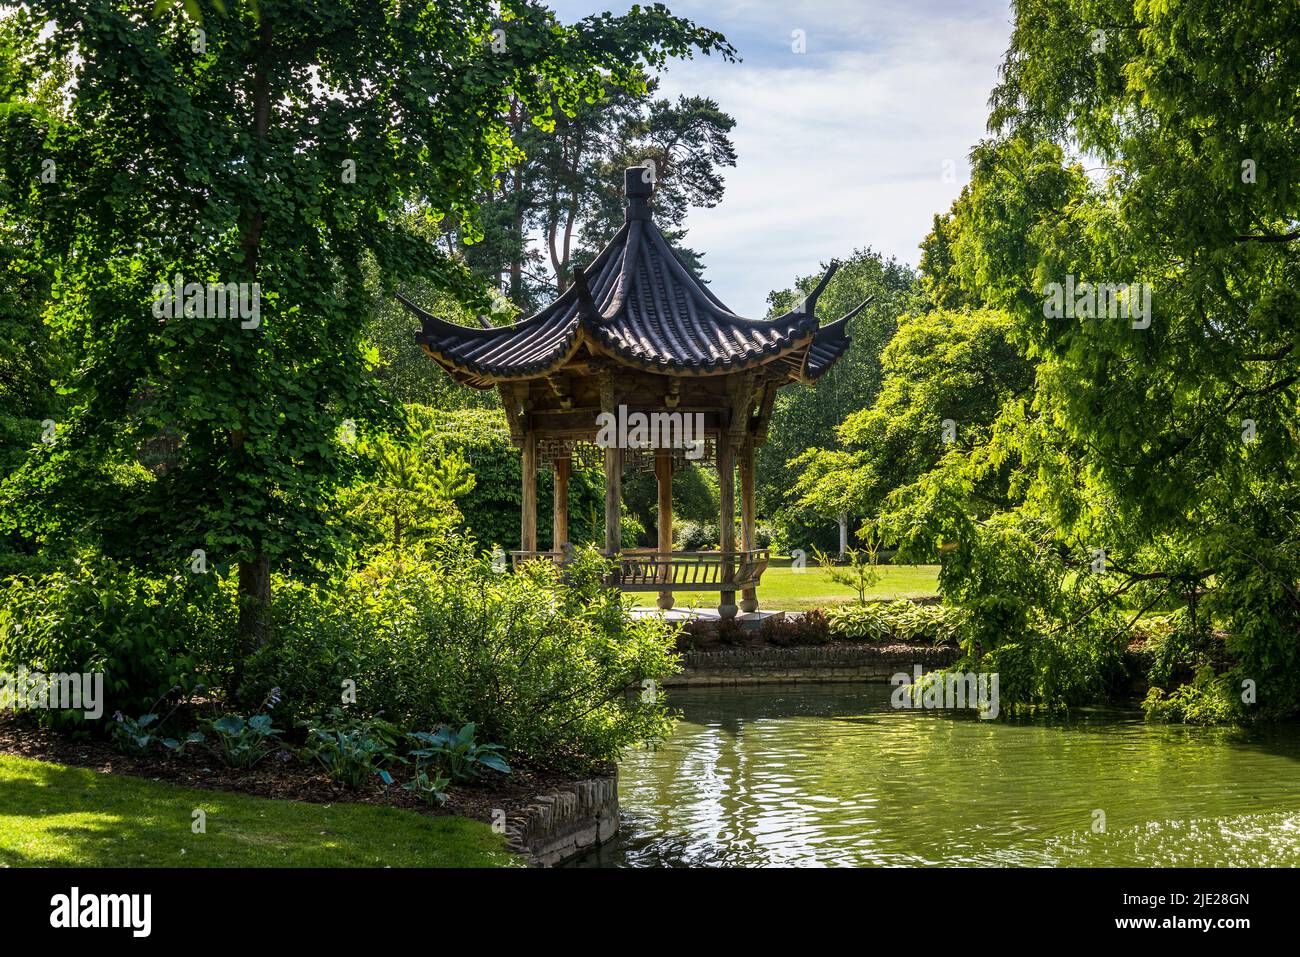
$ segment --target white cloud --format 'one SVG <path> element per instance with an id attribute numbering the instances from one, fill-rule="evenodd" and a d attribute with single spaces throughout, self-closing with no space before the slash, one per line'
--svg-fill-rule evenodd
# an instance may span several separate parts
<path id="1" fill-rule="evenodd" d="M 987 103 L 1010 32 L 1010 14 L 1003 0 L 850 2 L 821 0 L 763 3 L 729 0 L 668 3 L 673 12 L 725 33 L 745 61 L 729 65 L 714 57 L 672 64 L 663 79 L 663 94 L 708 94 L 736 118 L 737 168 L 726 172 L 727 193 L 720 207 L 691 213 L 687 243 L 703 254 L 714 292 L 741 314 L 762 316 L 768 291 L 818 269 L 820 263 L 867 245 L 914 265 L 934 214 L 946 210 L 968 177 L 967 154 L 986 129 Z M 791 30 L 805 30 L 807 53 L 791 53 Z M 577 2 L 561 4 L 560 13 L 568 20 L 585 12 Z M 956 182 L 943 181 L 944 161 L 955 165 Z"/>

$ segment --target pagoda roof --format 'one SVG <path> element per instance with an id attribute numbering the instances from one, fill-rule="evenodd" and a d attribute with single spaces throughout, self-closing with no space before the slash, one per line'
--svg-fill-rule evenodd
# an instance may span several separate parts
<path id="1" fill-rule="evenodd" d="M 732 312 L 684 265 L 652 219 L 648 202 L 652 187 L 646 167 L 632 167 L 626 173 L 627 210 L 624 225 L 586 270 L 574 270 L 574 280 L 558 298 L 531 316 L 505 327 L 466 327 L 432 315 L 400 295 L 399 299 L 422 321 L 416 341 L 458 380 L 483 389 L 500 382 L 544 376 L 576 358 L 582 350 L 646 372 L 680 376 L 725 374 L 769 365 L 791 381 L 812 381 L 820 377 L 848 348 L 847 323 L 866 303 L 831 324 L 819 328 L 814 305 L 838 267 L 834 262 L 808 297 L 793 310 L 772 319 L 749 319 Z"/>

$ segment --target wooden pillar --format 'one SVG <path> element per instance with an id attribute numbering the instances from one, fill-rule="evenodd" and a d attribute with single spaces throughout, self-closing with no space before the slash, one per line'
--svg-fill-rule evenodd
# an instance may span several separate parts
<path id="1" fill-rule="evenodd" d="M 739 466 L 741 485 L 742 550 L 748 552 L 755 549 L 755 531 L 754 490 L 755 479 L 753 438 L 747 435 L 742 444 Z M 747 613 L 755 612 L 759 609 L 756 588 L 743 588 L 740 610 Z"/>
<path id="2" fill-rule="evenodd" d="M 562 551 L 562 546 L 569 541 L 568 518 L 568 488 L 571 466 L 571 460 L 566 454 L 556 458 L 555 465 L 553 495 L 553 521 L 552 550 L 558 552 Z"/>
<path id="3" fill-rule="evenodd" d="M 537 549 L 537 457 L 536 434 L 532 429 L 526 429 L 522 446 L 521 531 L 521 550 L 534 553 Z"/>
<path id="4" fill-rule="evenodd" d="M 720 518 L 719 525 L 723 589 L 720 596 L 719 613 L 722 618 L 735 618 L 738 609 L 736 603 L 734 553 L 736 549 L 734 515 L 735 511 L 734 490 L 734 449 L 725 431 L 719 435 L 717 443 L 717 466 L 720 496 Z"/>
<path id="5" fill-rule="evenodd" d="M 658 493 L 657 528 L 658 533 L 657 550 L 657 559 L 663 572 L 662 582 L 672 583 L 671 555 L 673 544 L 673 529 L 672 477 L 673 471 L 672 452 L 668 449 L 659 449 L 655 455 L 655 469 Z M 673 608 L 674 598 L 671 588 L 659 590 L 657 602 L 659 608 L 666 610 Z"/>
<path id="6" fill-rule="evenodd" d="M 622 450 L 616 447 L 605 449 L 604 457 L 606 493 L 605 500 L 605 552 L 611 558 L 616 558 L 621 546 L 621 502 Z"/>

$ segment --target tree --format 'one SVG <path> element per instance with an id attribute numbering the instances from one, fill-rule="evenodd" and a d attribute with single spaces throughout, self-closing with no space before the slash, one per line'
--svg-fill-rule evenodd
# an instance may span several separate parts
<path id="1" fill-rule="evenodd" d="M 400 564 L 403 549 L 417 542 L 433 539 L 460 519 L 455 500 L 473 491 L 476 480 L 458 449 L 435 456 L 429 454 L 435 439 L 431 430 L 417 428 L 409 435 L 394 436 L 385 434 L 357 439 L 358 454 L 366 463 L 362 479 L 342 495 L 343 504 L 349 515 L 376 532 L 382 547 L 391 552 L 394 560 Z"/>
<path id="2" fill-rule="evenodd" d="M 1032 367 L 1009 339 L 1012 323 L 1007 315 L 989 311 L 934 311 L 902 316 L 896 333 L 880 357 L 884 380 L 872 406 L 851 413 L 836 430 L 837 444 L 833 449 L 811 448 L 791 463 L 797 477 L 793 486 L 801 505 L 823 514 L 843 512 L 872 518 L 885 508 L 890 495 L 926 475 L 945 455 L 964 456 L 988 443 L 1005 403 L 1028 395 L 1032 385 Z M 967 500 L 975 513 L 985 515 L 1011 507 L 1005 470 L 972 486 Z"/>
<path id="3" fill-rule="evenodd" d="M 1300 14 L 1293 6 L 1251 2 L 1226 7 L 1204 0 L 1149 5 L 1073 0 L 1021 0 L 1001 82 L 992 97 L 991 137 L 975 151 L 972 182 L 955 233 L 932 253 L 958 285 L 1012 318 L 1012 337 L 1036 363 L 1034 395 L 1005 437 L 1023 463 L 1024 503 L 1015 512 L 963 526 L 958 472 L 939 474 L 896 527 L 931 541 L 943 527 L 956 547 L 945 567 L 950 594 L 998 616 L 1016 604 L 1033 611 L 983 630 L 1013 644 L 1030 630 L 1067 652 L 1073 624 L 1137 604 L 1120 629 L 1159 601 L 1182 604 L 1192 633 L 1226 627 L 1238 682 L 1248 680 L 1275 714 L 1295 710 L 1300 700 L 1300 523 L 1297 386 L 1300 376 L 1294 318 L 1300 305 L 1300 175 L 1294 161 L 1300 142 L 1300 56 L 1295 43 Z M 1127 288 L 1118 311 L 1098 312 L 1088 298 L 1101 285 Z M 1066 283 L 1081 295 L 1064 316 L 1052 299 Z M 1042 571 L 1033 586 L 1009 580 L 1011 566 Z M 1064 604 L 1052 583 L 1089 601 Z"/>
<path id="4" fill-rule="evenodd" d="M 864 248 L 845 259 L 818 301 L 818 314 L 828 321 L 840 317 L 870 297 L 870 305 L 849 323 L 850 348 L 813 388 L 792 388 L 779 391 L 770 422 L 768 442 L 756 452 L 756 502 L 758 514 L 779 519 L 781 537 L 790 545 L 831 547 L 835 535 L 827 521 L 840 511 L 819 512 L 800 507 L 788 496 L 798 474 L 789 463 L 810 447 L 829 447 L 834 444 L 836 427 L 852 412 L 873 401 L 881 385 L 881 353 L 893 335 L 899 315 L 919 300 L 915 274 L 905 265 Z M 799 278 L 794 288 L 769 293 L 769 315 L 777 315 L 797 305 L 820 280 L 821 274 Z M 819 524 L 825 537 L 818 538 Z"/>
<path id="5" fill-rule="evenodd" d="M 645 97 L 620 116 L 607 152 L 595 155 L 590 168 L 595 181 L 579 207 L 580 246 L 570 259 L 570 244 L 562 246 L 564 257 L 551 256 L 565 287 L 572 268 L 569 261 L 586 266 L 623 224 L 622 170 L 629 166 L 648 165 L 655 182 L 654 207 L 656 223 L 687 265 L 698 276 L 702 271 L 699 253 L 682 246 L 685 235 L 683 223 L 690 208 L 712 208 L 722 200 L 726 188 L 719 168 L 736 165 L 736 151 L 729 135 L 736 121 L 711 98 L 681 95 L 675 100 Z"/>
<path id="6" fill-rule="evenodd" d="M 61 418 L 62 402 L 50 383 L 67 369 L 67 350 L 54 340 L 42 317 L 53 279 L 52 264 L 25 254 L 34 240 L 31 230 L 21 221 L 21 214 L 39 190 L 33 181 L 12 185 L 0 180 L 0 324 L 0 477 L 17 468 L 32 446 L 49 435 L 49 424 Z M 65 62 L 50 62 L 40 70 L 20 58 L 21 32 L 15 19 L 0 17 L 0 151 L 6 154 L 39 154 L 43 129 L 61 122 L 60 86 L 67 81 L 70 66 Z M 48 175 L 48 167 L 42 164 L 41 175 Z"/>
<path id="7" fill-rule="evenodd" d="M 700 97 L 656 98 L 657 79 L 646 77 L 638 87 L 611 88 L 595 100 L 579 102 L 571 114 L 552 107 L 553 124 L 538 125 L 537 116 L 517 100 L 512 102 L 506 119 L 521 156 L 497 177 L 484 199 L 475 225 L 484 238 L 465 250 L 465 259 L 477 276 L 502 288 L 518 307 L 528 313 L 567 288 L 575 266 L 588 264 L 623 223 L 623 168 L 651 162 L 656 180 L 655 216 L 671 242 L 678 246 L 684 234 L 681 225 L 690 207 L 713 207 L 725 192 L 719 167 L 736 165 L 736 154 L 729 135 L 735 121 L 712 100 Z M 688 264 L 698 269 L 697 254 L 680 249 Z"/>
<path id="8" fill-rule="evenodd" d="M 417 1 L 383 8 L 351 0 L 192 3 L 170 8 L 145 0 L 40 0 L 16 13 L 23 55 L 34 62 L 62 62 L 76 53 L 66 124 L 45 124 L 41 152 L 7 152 L 0 167 L 8 188 L 39 192 L 29 211 L 34 254 L 56 260 L 50 319 L 79 349 L 79 366 L 65 384 L 71 405 L 58 443 L 33 455 L 5 492 L 13 522 L 34 522 L 38 534 L 57 535 L 83 520 L 106 549 L 169 568 L 199 545 L 237 566 L 242 648 L 247 655 L 267 638 L 272 568 L 306 568 L 329 557 L 340 536 L 329 506 L 347 471 L 336 436 L 342 421 L 392 422 L 361 341 L 371 303 L 362 263 L 370 255 L 387 285 L 415 275 L 471 293 L 459 262 L 406 227 L 400 214 L 418 203 L 432 219 L 459 223 L 473 239 L 472 211 L 498 171 L 518 157 L 505 118 L 516 99 L 542 124 L 613 87 L 640 88 L 646 71 L 692 51 L 732 55 L 723 37 L 653 6 L 564 25 L 534 0 L 472 6 Z M 169 428 L 178 435 L 178 454 L 166 474 L 106 481 L 103 463 L 132 463 L 140 445 Z M 243 293 L 235 318 L 210 291 Z M 36 186 L 43 157 L 54 161 L 58 179 Z M 180 284 L 187 308 L 171 310 L 165 291 Z M 80 504 L 61 513 L 56 500 Z"/>

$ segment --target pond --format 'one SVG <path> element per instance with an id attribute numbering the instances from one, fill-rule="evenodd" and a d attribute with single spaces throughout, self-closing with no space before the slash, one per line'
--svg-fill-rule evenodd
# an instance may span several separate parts
<path id="1" fill-rule="evenodd" d="M 1094 708 L 1059 720 L 980 720 L 973 714 L 893 709 L 888 684 L 758 686 L 674 692 L 669 703 L 682 714 L 676 732 L 660 751 L 631 753 L 620 766 L 623 830 L 617 839 L 581 861 L 579 866 L 1300 866 L 1300 728 L 1292 724 L 1248 731 L 1146 723 L 1139 711 Z"/>

